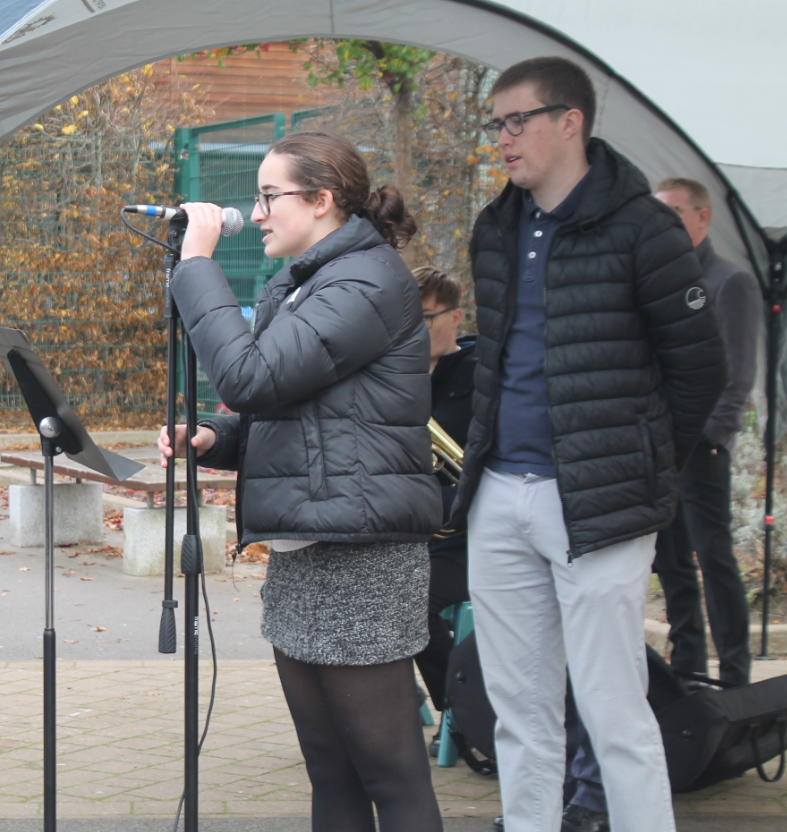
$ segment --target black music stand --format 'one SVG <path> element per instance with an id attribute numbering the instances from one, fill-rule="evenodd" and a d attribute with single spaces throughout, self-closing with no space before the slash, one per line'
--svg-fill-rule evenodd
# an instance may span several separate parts
<path id="1" fill-rule="evenodd" d="M 54 456 L 64 452 L 69 458 L 118 481 L 123 481 L 142 469 L 144 465 L 98 447 L 90 437 L 80 419 L 67 402 L 62 392 L 32 348 L 23 331 L 0 326 L 0 356 L 17 380 L 36 428 L 40 435 L 44 459 L 45 515 L 45 627 L 43 636 L 44 718 L 44 832 L 56 832 L 56 692 L 55 671 L 56 649 L 54 622 Z"/>

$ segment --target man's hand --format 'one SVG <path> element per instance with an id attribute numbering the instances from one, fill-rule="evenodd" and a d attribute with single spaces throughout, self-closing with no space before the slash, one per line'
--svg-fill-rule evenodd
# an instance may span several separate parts
<path id="1" fill-rule="evenodd" d="M 211 258 L 221 235 L 223 221 L 222 210 L 219 206 L 209 203 L 186 203 L 179 206 L 188 214 L 188 223 L 181 249 L 181 260 L 199 256 Z"/>
<path id="2" fill-rule="evenodd" d="M 162 426 L 157 444 L 161 455 L 161 467 L 166 468 L 168 464 L 168 459 L 173 457 L 182 458 L 186 457 L 187 425 L 181 424 L 175 426 L 175 445 L 174 452 L 170 444 L 167 426 Z M 216 441 L 216 433 L 210 428 L 203 426 L 198 426 L 197 431 L 192 440 L 192 444 L 197 450 L 197 457 L 202 456 L 214 446 Z"/>

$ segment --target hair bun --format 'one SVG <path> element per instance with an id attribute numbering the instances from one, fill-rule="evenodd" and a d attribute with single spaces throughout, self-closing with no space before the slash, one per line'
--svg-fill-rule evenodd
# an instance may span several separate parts
<path id="1" fill-rule="evenodd" d="M 370 221 L 391 246 L 397 249 L 403 248 L 415 234 L 417 230 L 417 225 L 414 217 L 407 209 L 400 192 L 393 184 L 385 184 L 370 193 L 361 215 Z"/>

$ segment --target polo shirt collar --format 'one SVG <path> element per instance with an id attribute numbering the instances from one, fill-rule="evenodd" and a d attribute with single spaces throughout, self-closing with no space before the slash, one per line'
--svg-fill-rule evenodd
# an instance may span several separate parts
<path id="1" fill-rule="evenodd" d="M 551 212 L 542 211 L 532 200 L 531 193 L 527 190 L 523 191 L 523 205 L 524 215 L 529 218 L 536 212 L 541 211 L 546 217 L 551 218 L 559 222 L 564 222 L 571 218 L 579 204 L 588 182 L 592 168 L 591 168 L 576 185 L 565 199 Z"/>

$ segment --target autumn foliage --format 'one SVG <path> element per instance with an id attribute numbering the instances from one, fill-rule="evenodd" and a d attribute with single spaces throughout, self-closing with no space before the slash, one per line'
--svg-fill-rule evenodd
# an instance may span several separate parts
<path id="1" fill-rule="evenodd" d="M 119 220 L 120 207 L 127 203 L 170 203 L 173 198 L 173 163 L 170 136 L 180 120 L 199 121 L 202 115 L 191 97 L 185 96 L 172 124 L 147 93 L 152 72 L 147 68 L 111 80 L 71 99 L 0 147 L 0 324 L 24 330 L 71 403 L 90 427 L 130 426 L 142 427 L 160 424 L 165 405 L 166 328 L 163 318 L 163 282 L 160 249 L 131 234 Z M 4 370 L 0 379 L 0 430 L 27 430 L 31 423 L 15 382 Z"/>

